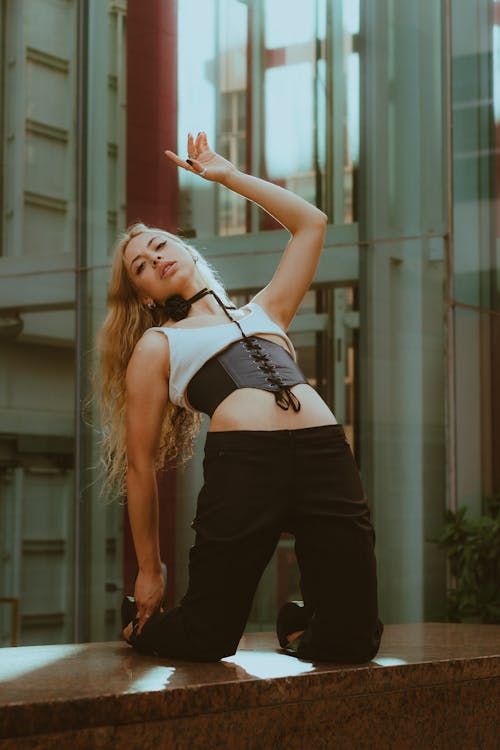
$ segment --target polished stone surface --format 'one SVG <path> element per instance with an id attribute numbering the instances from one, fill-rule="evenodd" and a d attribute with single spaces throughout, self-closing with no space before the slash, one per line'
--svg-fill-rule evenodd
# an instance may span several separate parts
<path id="1" fill-rule="evenodd" d="M 499 736 L 500 626 L 428 623 L 386 626 L 378 656 L 370 663 L 361 665 L 315 664 L 281 654 L 274 633 L 260 633 L 245 635 L 236 654 L 218 663 L 206 664 L 142 656 L 121 642 L 0 649 L 0 739 L 0 750 L 59 747 L 94 748 L 212 747 L 204 743 L 209 736 L 214 747 L 251 748 L 279 747 L 282 740 L 289 747 L 328 747 L 333 737 L 336 747 L 387 747 L 388 736 L 398 736 L 401 748 L 444 747 L 490 747 L 488 737 Z M 464 704 L 474 710 L 465 715 Z M 425 736 L 430 744 L 418 744 Z"/>

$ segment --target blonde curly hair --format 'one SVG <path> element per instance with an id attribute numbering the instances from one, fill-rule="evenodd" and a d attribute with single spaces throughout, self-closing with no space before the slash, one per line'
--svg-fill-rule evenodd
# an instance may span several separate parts
<path id="1" fill-rule="evenodd" d="M 103 493 L 110 496 L 125 494 L 127 466 L 126 441 L 126 389 L 125 380 L 128 363 L 138 341 L 148 329 L 163 323 L 156 309 L 150 310 L 141 302 L 124 266 L 123 256 L 130 240 L 145 232 L 153 232 L 184 243 L 191 254 L 197 258 L 197 267 L 207 287 L 211 288 L 225 303 L 230 304 L 230 300 L 214 270 L 194 247 L 172 233 L 140 223 L 134 223 L 117 240 L 114 250 L 108 292 L 108 314 L 98 333 L 97 344 L 99 359 L 100 420 L 101 430 L 101 458 L 105 473 Z M 201 424 L 201 415 L 169 402 L 166 407 L 156 459 L 156 468 L 160 469 L 171 463 L 182 464 L 192 456 L 194 438 Z"/>

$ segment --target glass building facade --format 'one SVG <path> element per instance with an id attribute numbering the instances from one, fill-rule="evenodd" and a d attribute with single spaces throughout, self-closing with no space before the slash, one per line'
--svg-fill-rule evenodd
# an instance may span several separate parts
<path id="1" fill-rule="evenodd" d="M 166 147 L 184 154 L 187 131 L 206 130 L 211 144 L 240 168 L 290 188 L 329 214 L 329 227 L 318 273 L 290 329 L 302 369 L 345 427 L 363 479 L 376 529 L 381 615 L 387 623 L 445 619 L 446 561 L 432 540 L 442 530 L 444 509 L 466 505 L 473 516 L 483 513 L 487 499 L 500 491 L 500 3 L 492 0 L 129 0 L 3 0 L 0 4 L 0 124 L 2 176 L 0 186 L 0 646 L 118 639 L 120 597 L 132 585 L 135 563 L 124 503 L 100 500 L 99 427 L 95 403 L 83 405 L 91 390 L 96 332 L 104 316 L 112 246 L 118 231 L 137 219 L 187 236 L 215 264 L 234 300 L 242 304 L 270 280 L 288 236 L 266 213 L 218 186 L 174 169 L 161 155 Z M 196 496 L 201 484 L 202 430 L 190 465 L 159 476 L 162 552 L 169 569 L 169 604 L 184 594 Z M 278 605 L 300 597 L 293 539 L 284 535 L 256 593 L 248 629 L 272 629 Z"/>

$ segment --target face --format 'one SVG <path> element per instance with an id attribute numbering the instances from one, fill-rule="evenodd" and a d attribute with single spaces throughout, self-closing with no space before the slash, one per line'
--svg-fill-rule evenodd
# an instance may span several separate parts
<path id="1" fill-rule="evenodd" d="M 145 305 L 154 302 L 163 303 L 168 297 L 174 294 L 180 294 L 185 297 L 193 296 L 198 290 L 199 284 L 196 279 L 196 273 L 192 255 L 183 243 L 179 240 L 175 240 L 162 233 L 152 231 L 142 233 L 130 240 L 123 255 L 123 262 L 127 273 L 137 291 L 141 300 Z"/>

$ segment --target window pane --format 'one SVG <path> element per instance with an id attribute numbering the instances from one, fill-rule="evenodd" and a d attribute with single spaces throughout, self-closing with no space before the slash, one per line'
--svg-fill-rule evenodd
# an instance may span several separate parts
<path id="1" fill-rule="evenodd" d="M 2 222 L 0 270 L 0 378 L 3 385 L 0 406 L 0 596 L 6 600 L 0 607 L 0 642 L 1 646 L 68 642 L 74 639 L 74 505 L 75 429 L 74 406 L 75 375 L 74 298 L 77 108 L 77 5 L 44 1 L 3 4 L 0 11 L 5 45 L 2 51 L 1 130 L 5 135 L 3 185 L 0 194 Z M 17 602 L 19 617 L 12 630 L 11 613 Z M 15 315 L 4 309 L 14 306 L 17 311 Z"/>
<path id="2" fill-rule="evenodd" d="M 315 2 L 304 3 L 303 0 L 265 0 L 264 5 L 265 46 L 269 49 L 285 47 L 309 42 L 314 34 L 315 8 Z"/>

